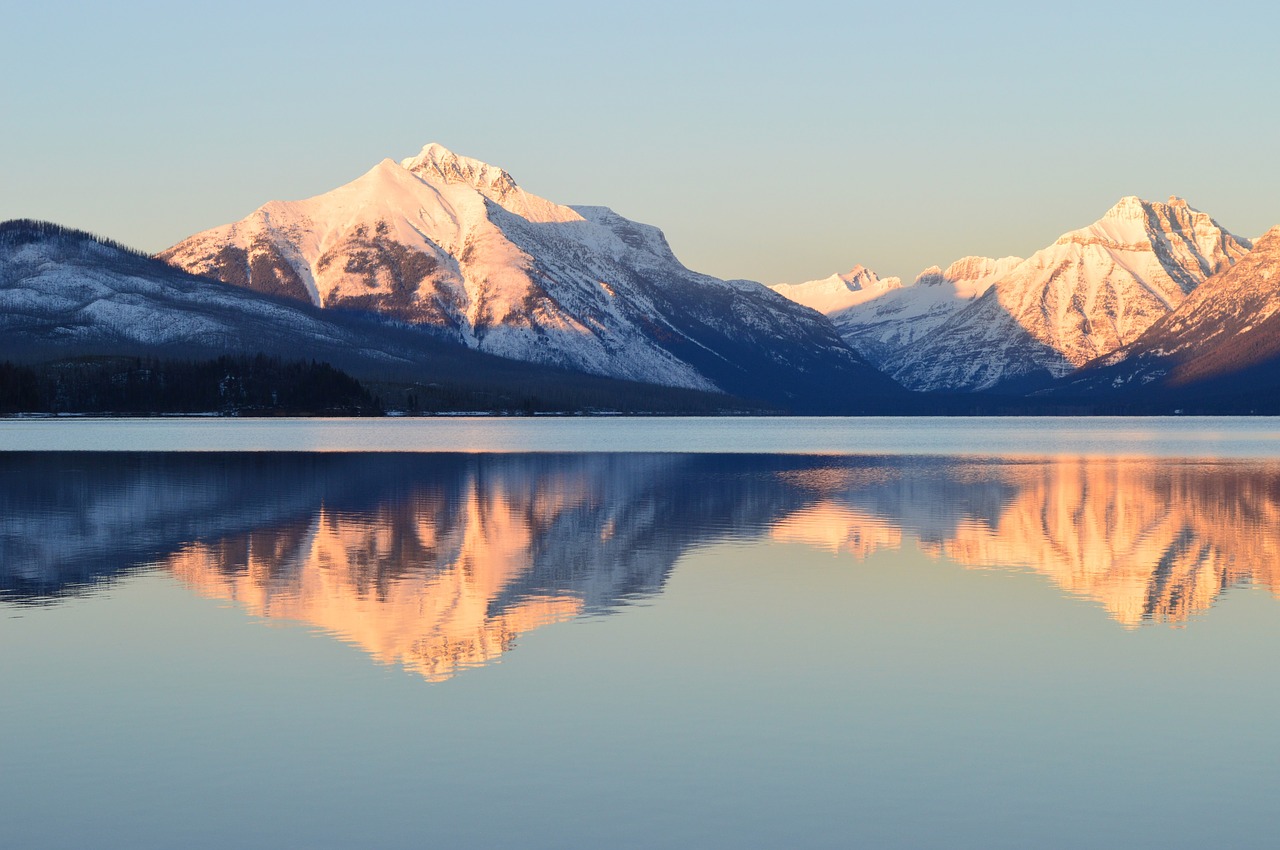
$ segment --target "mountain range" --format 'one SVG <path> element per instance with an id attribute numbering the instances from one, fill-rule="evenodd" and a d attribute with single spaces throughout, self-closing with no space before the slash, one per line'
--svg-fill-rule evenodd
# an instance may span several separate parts
<path id="1" fill-rule="evenodd" d="M 720 279 L 689 270 L 675 257 L 661 231 L 597 206 L 565 206 L 527 192 L 504 170 L 431 144 L 401 162 L 385 160 L 345 186 L 304 201 L 270 201 L 242 220 L 197 233 L 151 258 L 105 239 L 24 220 L 0 225 L 0 354 L 26 362 L 101 355 L 193 356 L 256 351 L 321 359 L 364 379 L 508 398 L 536 389 L 562 409 L 763 410 L 809 413 L 1042 411 L 1136 402 L 1161 410 L 1186 397 L 1238 407 L 1246 383 L 1278 384 L 1274 315 L 1276 231 L 1253 245 L 1177 197 L 1163 204 L 1127 196 L 1088 227 L 1070 231 L 1026 259 L 969 257 L 921 272 L 909 285 L 861 266 L 822 280 L 768 287 L 752 281 Z"/>
<path id="2" fill-rule="evenodd" d="M 1067 233 L 1027 259 L 966 257 L 943 271 L 935 267 L 922 272 L 912 287 L 902 287 L 894 277 L 881 281 L 865 269 L 858 278 L 857 294 L 843 303 L 830 297 L 831 279 L 774 289 L 818 309 L 827 303 L 839 305 L 825 311 L 847 341 L 907 388 L 924 391 L 1015 391 L 1043 385 L 1133 341 L 1159 319 L 1174 311 L 1201 282 L 1228 269 L 1251 250 L 1251 242 L 1227 232 L 1213 218 L 1175 197 L 1161 204 L 1126 196 L 1090 226 Z"/>
<path id="3" fill-rule="evenodd" d="M 185 360 L 245 352 L 323 360 L 361 379 L 406 386 L 420 410 L 460 407 L 465 410 L 593 408 L 715 412 L 731 402 L 722 394 L 624 381 L 490 355 L 460 346 L 373 312 L 321 309 L 292 299 L 269 295 L 190 274 L 167 263 L 86 233 L 40 222 L 12 221 L 0 225 L 0 357 L 14 362 L 59 364 L 72 358 L 143 356 Z"/>

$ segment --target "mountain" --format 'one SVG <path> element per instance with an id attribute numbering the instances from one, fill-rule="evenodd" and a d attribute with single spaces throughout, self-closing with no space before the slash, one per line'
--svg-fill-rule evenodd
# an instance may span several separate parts
<path id="1" fill-rule="evenodd" d="M 1059 377 L 1093 359 L 1132 342 L 1156 321 L 1171 312 L 1205 279 L 1229 267 L 1247 252 L 1251 244 L 1222 229 L 1212 218 L 1174 197 L 1165 205 L 1127 196 L 1091 226 L 1068 233 L 995 280 L 984 294 L 946 320 L 907 352 L 891 374 L 906 386 L 919 390 L 1013 390 Z"/>
<path id="2" fill-rule="evenodd" d="M 845 341 L 877 367 L 890 370 L 896 367 L 908 349 L 985 291 L 997 279 L 1021 262 L 1021 258 L 1009 257 L 998 260 L 982 257 L 966 257 L 951 264 L 945 271 L 935 265 L 921 272 L 911 286 L 902 286 L 899 277 L 879 279 L 874 273 L 858 265 L 850 274 L 802 284 L 782 284 L 772 287 L 775 291 L 827 315 Z M 858 285 L 848 297 L 837 297 L 838 281 L 847 281 L 851 276 Z"/>
<path id="3" fill-rule="evenodd" d="M 1205 281 L 1174 311 L 1158 321 L 1132 343 L 1087 365 L 1055 388 L 1054 395 L 1111 396 L 1133 401 L 1147 397 L 1166 397 L 1181 402 L 1240 396 L 1248 408 L 1263 405 L 1275 408 L 1275 391 L 1280 388 L 1280 225 L 1259 238 L 1251 251 L 1230 267 Z"/>
<path id="4" fill-rule="evenodd" d="M 822 318 L 754 282 L 721 280 L 689 271 L 676 259 L 659 229 L 627 220 L 605 207 L 565 207 L 524 191 L 506 171 L 433 144 L 400 163 L 385 160 L 350 184 L 305 201 L 268 203 L 243 220 L 191 236 L 159 256 L 193 273 L 318 305 L 376 311 L 427 328 L 455 343 L 501 356 L 614 377 L 743 395 L 806 410 L 899 393 L 901 389 L 862 360 Z"/>
<path id="5" fill-rule="evenodd" d="M 387 366 L 410 363 L 410 346 L 377 336 L 368 323 L 343 321 L 297 305 L 194 276 L 112 242 L 84 233 L 40 222 L 10 221 L 0 225 L 0 352 L 26 360 L 84 354 L 172 353 L 190 356 L 231 351 L 262 351 L 281 354 L 340 355 L 342 360 L 376 361 Z"/>
<path id="6" fill-rule="evenodd" d="M 743 404 L 716 394 L 620 381 L 500 358 L 447 343 L 423 331 L 371 315 L 330 311 L 193 275 L 111 241 L 45 222 L 13 221 L 0 223 L 0 357 L 30 364 L 81 357 L 141 356 L 185 360 L 231 354 L 265 353 L 292 360 L 300 358 L 325 361 L 359 378 L 422 385 L 413 391 L 422 409 L 606 409 L 709 412 Z"/>
<path id="7" fill-rule="evenodd" d="M 776 284 L 770 288 L 787 298 L 829 316 L 874 299 L 882 297 L 885 293 L 898 289 L 903 285 L 899 277 L 879 278 L 875 272 L 857 264 L 846 274 L 836 274 L 824 279 L 795 284 Z"/>

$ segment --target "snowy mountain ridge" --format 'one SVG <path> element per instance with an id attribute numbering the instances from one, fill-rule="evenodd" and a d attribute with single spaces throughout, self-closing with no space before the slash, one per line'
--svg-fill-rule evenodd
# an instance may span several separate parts
<path id="1" fill-rule="evenodd" d="M 934 265 L 921 272 L 911 285 L 903 286 L 897 277 L 880 278 L 872 271 L 857 265 L 850 274 L 799 284 L 779 284 L 771 288 L 781 294 L 827 315 L 846 341 L 877 367 L 891 371 L 907 350 L 982 293 L 997 279 L 1021 262 L 1021 258 L 1009 257 L 997 260 L 984 257 L 965 257 L 952 263 L 946 270 Z M 837 283 L 851 276 L 860 285 L 848 297 L 840 298 Z"/>
<path id="2" fill-rule="evenodd" d="M 879 297 L 902 286 L 902 280 L 897 277 L 879 278 L 875 272 L 860 265 L 855 265 L 848 273 L 835 274 L 827 278 L 798 284 L 777 284 L 770 288 L 788 298 L 829 316 L 838 312 Z"/>
<path id="3" fill-rule="evenodd" d="M 833 392 L 895 394 L 901 390 L 866 363 L 820 317 L 754 282 L 722 280 L 690 271 L 677 260 L 659 229 L 631 221 L 602 206 L 567 207 L 524 191 L 506 171 L 431 143 L 399 164 L 387 159 L 353 182 L 308 200 L 268 203 L 243 220 L 194 235 L 158 256 L 179 267 L 244 287 L 331 307 L 376 311 L 430 329 L 453 342 L 501 356 L 608 376 L 706 390 L 773 395 L 773 400 L 818 399 Z"/>
<path id="4" fill-rule="evenodd" d="M 1251 251 L 1234 264 L 1203 282 L 1174 311 L 1156 322 L 1134 342 L 1098 359 L 1065 380 L 1053 391 L 1065 395 L 1077 394 L 1177 392 L 1205 394 L 1245 391 L 1268 396 L 1277 382 L 1274 376 L 1280 361 L 1280 225 L 1259 238 Z"/>
<path id="5" fill-rule="evenodd" d="M 1176 197 L 1159 204 L 1128 195 L 1091 225 L 1065 234 L 1027 259 L 964 258 L 941 274 L 929 268 L 912 284 L 827 314 L 846 341 L 910 389 L 965 391 L 1020 388 L 1048 381 L 1133 341 L 1156 321 L 1174 310 L 1203 280 L 1231 266 L 1249 251 L 1252 242 L 1231 235 L 1209 216 Z M 945 286 L 930 294 L 929 284 Z M 793 287 L 782 294 L 803 291 Z"/>

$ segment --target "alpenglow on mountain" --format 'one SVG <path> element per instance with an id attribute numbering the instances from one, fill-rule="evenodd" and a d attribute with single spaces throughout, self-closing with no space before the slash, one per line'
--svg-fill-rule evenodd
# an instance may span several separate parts
<path id="1" fill-rule="evenodd" d="M 898 277 L 880 278 L 872 271 L 858 265 L 848 274 L 800 284 L 780 284 L 772 287 L 775 291 L 827 315 L 847 342 L 879 368 L 891 371 L 907 350 L 988 289 L 992 283 L 1022 262 L 1021 258 L 1009 257 L 998 260 L 982 257 L 965 257 L 950 265 L 945 271 L 935 266 L 922 271 L 911 286 L 903 286 Z"/>
<path id="2" fill-rule="evenodd" d="M 400 164 L 386 159 L 352 183 L 305 201 L 268 203 L 245 219 L 191 236 L 159 256 L 189 271 L 262 292 L 284 295 L 325 307 L 372 310 L 432 329 L 457 343 L 492 354 L 608 376 L 734 394 L 813 410 L 831 402 L 845 409 L 856 399 L 900 394 L 900 388 L 863 360 L 823 318 L 754 282 L 722 280 L 688 270 L 676 259 L 659 229 L 630 221 L 604 207 L 560 205 L 523 191 L 506 171 L 432 144 Z"/>
<path id="3" fill-rule="evenodd" d="M 346 367 L 413 368 L 422 344 L 402 330 L 344 316 L 328 316 L 306 306 L 282 302 L 191 275 L 156 260 L 90 234 L 42 222 L 16 220 L 0 224 L 0 349 L 5 357 L 34 363 L 44 358 L 83 356 L 142 355 L 188 358 L 240 352 L 319 357 Z"/>
<path id="4" fill-rule="evenodd" d="M 1250 241 L 1232 235 L 1206 214 L 1175 197 L 1161 204 L 1126 196 L 1093 225 L 1066 234 L 1025 260 L 966 258 L 944 271 L 927 269 L 911 287 L 883 287 L 879 297 L 863 299 L 828 314 L 848 343 L 910 389 L 968 391 L 1023 388 L 1047 382 L 1135 340 L 1156 321 L 1174 310 L 1203 280 L 1229 267 L 1250 250 Z M 814 284 L 777 289 L 792 297 L 813 292 Z"/>
<path id="5" fill-rule="evenodd" d="M 1245 412 L 1251 407 L 1275 409 L 1276 390 L 1280 388 L 1280 227 L 1275 227 L 1258 239 L 1252 250 L 1235 264 L 1205 281 L 1174 311 L 1156 322 L 1133 342 L 1089 364 L 1054 388 L 1055 395 L 1138 400 L 1151 395 L 1190 401 L 1234 397 L 1246 402 Z"/>

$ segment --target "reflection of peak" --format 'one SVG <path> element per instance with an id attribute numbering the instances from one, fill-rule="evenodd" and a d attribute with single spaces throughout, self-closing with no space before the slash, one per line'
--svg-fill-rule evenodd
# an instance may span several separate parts
<path id="1" fill-rule="evenodd" d="M 357 645 L 382 663 L 399 663 L 433 681 L 448 678 L 460 670 L 493 661 L 525 632 L 584 613 L 604 613 L 658 591 L 679 555 L 703 537 L 726 529 L 760 527 L 778 513 L 777 500 L 794 505 L 795 491 L 758 482 L 755 496 L 712 474 L 691 492 L 675 483 L 692 466 L 719 470 L 720 461 L 657 456 L 627 457 L 582 455 L 567 457 L 471 457 L 425 474 L 423 469 L 404 469 L 410 489 L 361 509 L 319 506 L 311 519 L 208 542 L 190 543 L 163 564 L 203 595 L 235 601 L 257 616 L 307 622 Z"/>
<path id="2" fill-rule="evenodd" d="M 1274 490 L 1275 469 L 1250 465 L 1212 465 L 1089 459 L 1036 463 L 885 461 L 900 474 L 877 477 L 863 471 L 840 491 L 838 469 L 824 473 L 823 502 L 797 510 L 773 525 L 774 539 L 801 542 L 861 558 L 879 550 L 913 545 L 925 553 L 971 567 L 1029 569 L 1045 575 L 1067 593 L 1097 600 L 1114 620 L 1131 627 L 1148 621 L 1177 623 L 1209 608 L 1226 587 L 1249 581 L 1280 589 L 1274 553 L 1280 550 L 1280 497 Z"/>
<path id="3" fill-rule="evenodd" d="M 1277 588 L 1273 554 L 1280 544 L 1280 503 L 1270 483 L 1274 472 L 1256 467 L 1209 466 L 1109 460 L 1077 460 L 991 470 L 1017 484 L 1016 494 L 994 521 L 961 522 L 947 539 L 924 545 L 926 551 L 973 567 L 1022 566 L 1047 575 L 1065 591 L 1097 600 L 1116 621 L 1131 627 L 1146 621 L 1179 622 L 1207 609 L 1225 588 L 1247 579 Z"/>
<path id="4" fill-rule="evenodd" d="M 460 669 L 489 662 L 511 647 L 519 634 L 574 615 L 582 608 L 581 600 L 566 597 L 530 598 L 496 612 L 489 611 L 492 598 L 527 563 L 515 540 L 495 552 L 482 531 L 473 535 L 475 517 L 470 511 L 461 528 L 436 529 L 433 516 L 400 511 L 369 518 L 320 514 L 301 539 L 291 539 L 287 528 L 277 532 L 289 546 L 269 532 L 249 536 L 240 546 L 193 544 L 167 561 L 168 569 L 206 596 L 234 600 L 256 616 L 307 622 L 357 645 L 383 664 L 400 663 L 434 682 L 448 677 Z M 227 560 L 228 552 L 244 552 L 242 562 Z M 437 530 L 454 539 L 436 539 Z"/>
<path id="5" fill-rule="evenodd" d="M 494 659 L 527 631 L 583 613 L 605 613 L 660 591 L 680 555 L 707 541 L 761 536 L 810 545 L 856 559 L 909 547 L 965 566 L 1029 569 L 1047 576 L 1066 593 L 1095 599 L 1120 623 L 1179 622 L 1209 607 L 1225 589 L 1244 581 L 1280 588 L 1280 504 L 1275 465 L 1104 460 L 1009 462 L 925 458 L 647 455 L 205 456 L 0 456 L 0 594 L 17 603 L 46 601 L 78 586 L 99 587 L 113 575 L 158 563 L 204 595 L 233 600 L 259 616 L 307 622 L 353 643 L 385 663 L 401 663 L 433 680 Z"/>
<path id="6" fill-rule="evenodd" d="M 880 549 L 893 550 L 900 548 L 902 541 L 902 528 L 882 518 L 833 503 L 825 502 L 796 512 L 782 519 L 771 530 L 771 536 L 779 541 L 803 543 L 829 550 L 834 553 L 848 553 L 860 559 L 869 556 Z"/>

